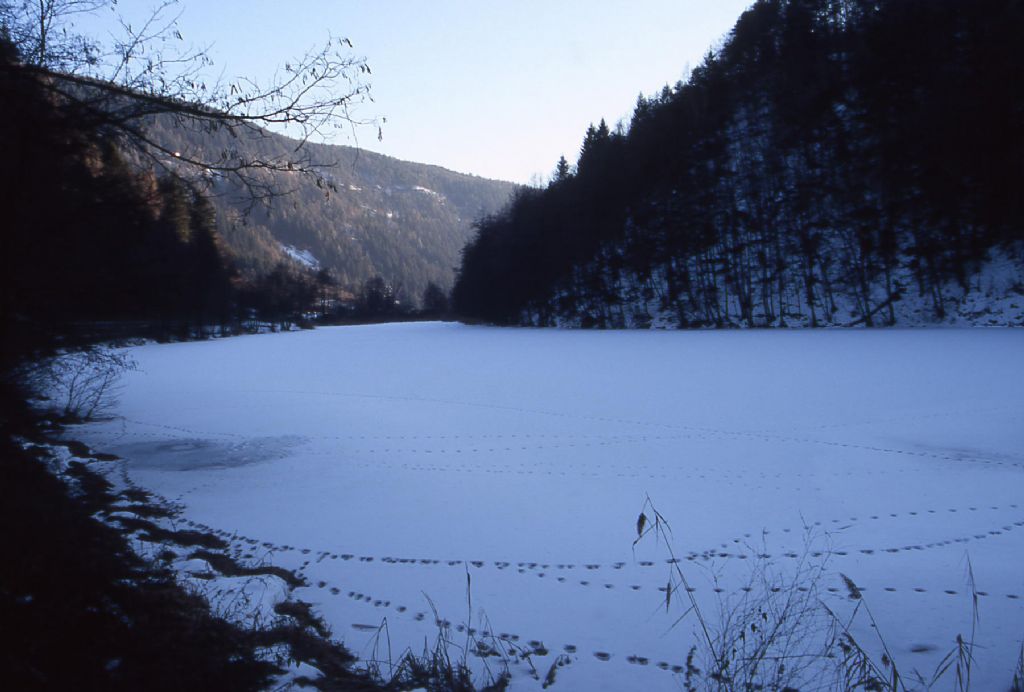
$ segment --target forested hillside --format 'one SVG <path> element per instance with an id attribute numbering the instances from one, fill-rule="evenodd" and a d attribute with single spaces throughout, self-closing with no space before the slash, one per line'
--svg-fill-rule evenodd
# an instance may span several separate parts
<path id="1" fill-rule="evenodd" d="M 741 16 L 725 40 L 683 81 L 651 97 L 640 96 L 630 122 L 610 129 L 603 121 L 587 130 L 576 167 L 561 161 L 548 188 L 521 190 L 506 209 L 483 220 L 466 249 L 452 298 L 462 314 L 495 322 L 595 326 L 775 326 L 849 324 L 1024 323 L 1021 240 L 1024 234 L 1024 59 L 1019 44 L 1024 32 L 1024 2 L 1000 0 L 760 0 Z"/>
<path id="2" fill-rule="evenodd" d="M 217 212 L 219 232 L 243 273 L 264 274 L 289 257 L 305 265 L 332 271 L 341 286 L 356 289 L 371 277 L 381 276 L 409 300 L 418 301 L 429 282 L 450 289 L 460 250 L 471 236 L 473 221 L 502 207 L 515 189 L 513 184 L 453 172 L 436 166 L 407 162 L 351 147 L 306 143 L 304 154 L 323 176 L 322 187 L 313 177 L 297 173 L 289 180 L 277 173 L 272 180 L 278 194 L 268 205 L 256 203 L 236 179 L 211 177 L 209 195 Z M 231 158 L 259 157 L 284 160 L 295 151 L 297 141 L 267 132 L 233 137 L 227 132 L 182 127 L 169 116 L 152 120 L 149 133 L 169 150 L 191 158 L 218 158 L 226 150 Z M 262 177 L 256 177 L 270 183 L 270 174 Z"/>
<path id="3" fill-rule="evenodd" d="M 0 141 L 4 154 L 0 172 L 0 203 L 4 212 L 0 248 L 0 376 L 17 361 L 62 344 L 98 322 L 150 322 L 166 329 L 226 323 L 240 303 L 233 269 L 216 232 L 213 207 L 176 179 L 135 171 L 112 140 L 83 122 L 80 111 L 51 97 L 43 87 L 46 82 L 22 69 L 12 45 L 0 41 L 0 102 L 17 106 L 0 108 Z"/>

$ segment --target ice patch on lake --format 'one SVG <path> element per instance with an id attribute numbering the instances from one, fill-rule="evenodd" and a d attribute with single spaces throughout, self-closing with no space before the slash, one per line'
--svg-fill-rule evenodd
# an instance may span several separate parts
<path id="1" fill-rule="evenodd" d="M 292 435 L 256 437 L 235 442 L 226 442 L 218 440 L 181 437 L 123 444 L 114 443 L 107 445 L 112 452 L 125 459 L 133 470 L 158 469 L 165 471 L 194 471 L 208 469 L 224 469 L 252 465 L 285 458 L 293 449 L 306 441 L 304 437 Z"/>

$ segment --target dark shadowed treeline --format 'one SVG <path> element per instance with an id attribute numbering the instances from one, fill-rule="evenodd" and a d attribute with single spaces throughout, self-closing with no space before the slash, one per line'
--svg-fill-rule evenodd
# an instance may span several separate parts
<path id="1" fill-rule="evenodd" d="M 17 54 L 10 44 L 0 41 L 0 57 L 7 69 L 0 70 L 0 201 L 2 228 L 0 252 L 0 329 L 2 333 L 2 369 L 62 343 L 113 335 L 190 336 L 205 326 L 230 324 L 253 314 L 274 318 L 307 310 L 312 299 L 294 288 L 314 284 L 313 279 L 282 269 L 271 283 L 240 283 L 216 230 L 216 216 L 210 202 L 172 177 L 161 178 L 128 165 L 102 129 L 86 126 L 74 104 L 59 100 L 40 88 L 41 77 L 18 70 Z"/>
<path id="2" fill-rule="evenodd" d="M 575 170 L 562 159 L 546 189 L 523 189 L 505 209 L 478 222 L 476 237 L 467 245 L 453 296 L 456 309 L 467 316 L 503 323 L 645 326 L 658 313 L 679 325 L 894 324 L 901 299 L 911 297 L 941 320 L 953 286 L 965 287 L 994 250 L 1018 253 L 1024 219 L 1024 57 L 1018 47 L 1024 32 L 1024 2 L 1008 0 L 759 0 L 741 17 L 722 45 L 683 81 L 651 97 L 640 96 L 628 127 L 591 126 L 587 131 Z"/>

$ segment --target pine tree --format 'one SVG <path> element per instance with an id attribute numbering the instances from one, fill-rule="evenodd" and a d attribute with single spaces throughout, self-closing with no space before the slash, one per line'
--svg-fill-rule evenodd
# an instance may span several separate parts
<path id="1" fill-rule="evenodd" d="M 448 297 L 444 290 L 434 282 L 430 281 L 423 293 L 421 304 L 422 311 L 428 315 L 437 316 L 444 314 L 448 311 Z"/>
<path id="2" fill-rule="evenodd" d="M 556 165 L 552 183 L 559 183 L 568 179 L 571 175 L 570 166 L 563 154 L 559 159 Z"/>

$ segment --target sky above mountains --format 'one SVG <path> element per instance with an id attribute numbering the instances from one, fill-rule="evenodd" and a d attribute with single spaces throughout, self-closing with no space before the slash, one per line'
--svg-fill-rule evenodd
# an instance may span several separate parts
<path id="1" fill-rule="evenodd" d="M 181 0 L 179 26 L 188 43 L 209 48 L 217 75 L 269 76 L 284 63 L 332 36 L 352 39 L 355 54 L 365 57 L 373 72 L 370 79 L 374 102 L 361 105 L 355 115 L 361 119 L 386 118 L 381 142 L 374 127 L 339 132 L 332 143 L 354 145 L 403 159 L 435 164 L 462 172 L 523 183 L 547 179 L 561 154 L 574 163 L 587 125 L 604 117 L 612 127 L 619 118 L 628 120 L 640 92 L 648 94 L 681 80 L 726 33 L 751 0 L 590 0 L 479 2 L 467 0 L 390 0 L 386 2 L 313 0 L 285 3 L 263 0 L 223 0 L 215 3 Z M 109 14 L 102 14 L 95 20 L 78 22 L 88 32 L 113 30 Z M 118 12 L 140 19 L 151 4 L 119 2 Z"/>

